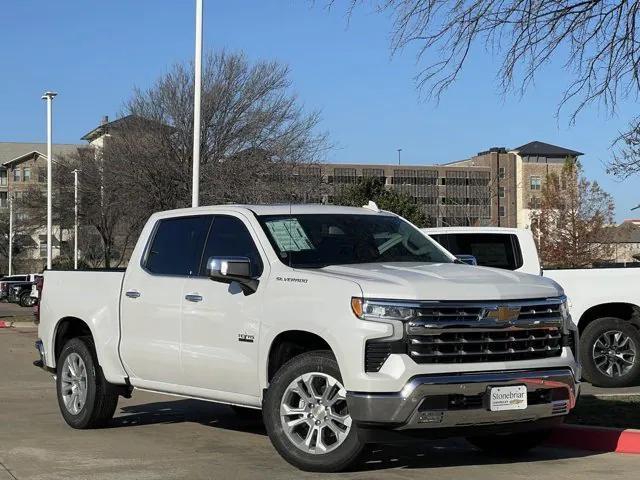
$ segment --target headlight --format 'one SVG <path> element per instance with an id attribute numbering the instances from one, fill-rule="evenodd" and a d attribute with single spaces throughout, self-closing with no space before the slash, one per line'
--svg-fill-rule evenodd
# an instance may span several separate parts
<path id="1" fill-rule="evenodd" d="M 372 300 L 367 300 L 354 296 L 351 300 L 351 307 L 353 312 L 358 319 L 384 323 L 392 326 L 392 332 L 390 336 L 384 337 L 386 341 L 393 341 L 402 339 L 404 335 L 404 322 L 415 316 L 416 314 L 417 305 L 412 305 L 398 301 Z"/>
<path id="2" fill-rule="evenodd" d="M 365 300 L 361 298 L 353 297 L 351 303 L 353 313 L 359 318 L 365 320 L 379 321 L 394 320 L 404 321 L 409 319 L 416 315 L 416 307 L 410 304 L 396 303 L 389 301 L 385 301 Z"/>
<path id="3" fill-rule="evenodd" d="M 575 325 L 574 325 L 570 314 L 569 309 L 568 303 L 566 297 L 564 297 L 560 305 L 559 309 L 563 322 L 565 331 L 575 330 Z"/>

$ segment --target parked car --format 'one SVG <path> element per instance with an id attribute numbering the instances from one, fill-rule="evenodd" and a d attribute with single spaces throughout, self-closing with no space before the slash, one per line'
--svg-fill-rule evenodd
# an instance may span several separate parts
<path id="1" fill-rule="evenodd" d="M 500 268 L 517 272 L 536 273 L 557 281 L 563 288 L 568 296 L 570 313 L 580 332 L 581 361 L 585 378 L 597 386 L 606 387 L 622 387 L 639 384 L 640 380 L 640 283 L 640 269 L 628 268 L 542 269 L 531 230 L 493 227 L 450 227 L 422 229 L 431 237 L 455 255 L 473 255 L 479 265 Z"/>
<path id="2" fill-rule="evenodd" d="M 17 303 L 24 307 L 30 307 L 35 305 L 38 300 L 35 288 L 36 279 L 42 276 L 39 274 L 27 274 L 23 275 L 14 275 L 0 279 L 0 299 L 12 303 Z"/>
<path id="3" fill-rule="evenodd" d="M 10 276 L 5 276 L 0 279 L 0 300 L 6 301 L 9 294 L 9 284 L 15 282 L 23 282 L 28 281 L 28 275 L 12 275 Z"/>
<path id="4" fill-rule="evenodd" d="M 101 427 L 113 417 L 119 395 L 129 396 L 135 388 L 219 402 L 250 409 L 261 409 L 269 438 L 282 457 L 302 470 L 340 471 L 354 462 L 366 443 L 384 443 L 435 436 L 465 436 L 479 448 L 506 455 L 532 448 L 574 408 L 579 389 L 580 368 L 575 358 L 577 333 L 566 308 L 564 293 L 557 283 L 542 277 L 464 265 L 402 218 L 377 209 L 311 205 L 289 206 L 222 206 L 185 209 L 153 214 L 144 228 L 125 271 L 45 271 L 41 297 L 38 350 L 45 369 L 55 373 L 58 402 L 64 420 L 75 429 Z"/>

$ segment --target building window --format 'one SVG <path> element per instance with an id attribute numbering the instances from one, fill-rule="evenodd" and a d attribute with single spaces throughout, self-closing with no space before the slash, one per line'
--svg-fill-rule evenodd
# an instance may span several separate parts
<path id="1" fill-rule="evenodd" d="M 498 172 L 498 178 L 500 179 L 504 179 L 505 177 L 505 167 L 499 167 Z"/>
<path id="2" fill-rule="evenodd" d="M 541 177 L 539 176 L 531 176 L 530 179 L 530 189 L 533 190 L 541 190 Z"/>
<path id="3" fill-rule="evenodd" d="M 38 169 L 38 182 L 41 183 L 46 183 L 47 181 L 47 172 L 46 168 L 42 168 L 42 167 Z"/>
<path id="4" fill-rule="evenodd" d="M 500 218 L 501 217 L 505 217 L 505 208 L 504 206 L 500 206 L 498 210 Z"/>
<path id="5" fill-rule="evenodd" d="M 532 196 L 530 200 L 530 209 L 538 209 L 541 207 L 541 203 L 540 198 L 536 196 Z"/>
<path id="6" fill-rule="evenodd" d="M 504 198 L 505 196 L 505 189 L 504 187 L 500 187 L 499 186 L 498 191 L 499 198 Z"/>
<path id="7" fill-rule="evenodd" d="M 18 168 L 14 168 L 13 171 L 13 181 L 16 182 L 20 182 L 21 180 L 21 170 Z"/>
<path id="8" fill-rule="evenodd" d="M 31 179 L 31 168 L 29 167 L 25 167 L 23 173 L 23 181 L 25 182 L 29 182 Z"/>
<path id="9" fill-rule="evenodd" d="M 0 192 L 0 208 L 4 208 L 8 207 L 8 193 L 6 192 Z"/>
<path id="10" fill-rule="evenodd" d="M 0 186 L 6 186 L 7 184 L 7 173 L 6 169 L 2 169 L 4 170 L 0 170 Z"/>

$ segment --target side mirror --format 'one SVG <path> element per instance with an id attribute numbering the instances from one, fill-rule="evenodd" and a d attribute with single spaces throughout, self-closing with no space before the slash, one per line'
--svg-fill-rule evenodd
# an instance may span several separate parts
<path id="1" fill-rule="evenodd" d="M 472 255 L 464 254 L 460 254 L 462 255 L 456 255 L 456 258 L 462 263 L 464 263 L 470 265 L 477 266 L 478 264 L 476 257 Z"/>
<path id="2" fill-rule="evenodd" d="M 209 278 L 215 281 L 226 283 L 238 282 L 242 287 L 246 294 L 256 292 L 258 285 L 258 281 L 251 276 L 251 262 L 249 258 L 245 257 L 210 257 L 207 262 L 206 273 Z"/>

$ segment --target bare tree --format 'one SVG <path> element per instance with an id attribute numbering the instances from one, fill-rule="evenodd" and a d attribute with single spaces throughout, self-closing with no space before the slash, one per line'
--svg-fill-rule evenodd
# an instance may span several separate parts
<path id="1" fill-rule="evenodd" d="M 317 176 L 297 175 L 301 167 L 316 165 L 329 146 L 326 134 L 318 131 L 320 119 L 318 112 L 305 113 L 297 97 L 292 94 L 288 68 L 275 62 L 258 62 L 252 65 L 244 55 L 221 52 L 205 56 L 203 73 L 201 149 L 201 203 L 290 201 L 304 197 L 303 193 L 318 190 L 320 182 Z M 193 68 L 189 65 L 177 64 L 146 91 L 136 90 L 126 109 L 126 113 L 145 120 L 136 128 L 127 128 L 112 145 L 122 158 L 131 160 L 122 178 L 131 189 L 140 191 L 150 200 L 152 209 L 189 206 L 191 183 L 193 112 Z M 149 121 L 158 126 L 149 131 Z"/>
<path id="2" fill-rule="evenodd" d="M 287 68 L 274 62 L 259 62 L 253 65 L 241 54 L 223 53 L 207 55 L 204 65 L 204 89 L 202 98 L 201 203 L 265 203 L 279 201 L 302 201 L 319 199 L 322 177 L 318 161 L 328 147 L 327 136 L 318 130 L 320 118 L 317 112 L 305 113 L 296 96 L 291 93 Z M 83 149 L 58 161 L 56 177 L 69 176 L 74 169 L 80 169 L 80 219 L 84 229 L 81 247 L 85 260 L 95 266 L 116 267 L 125 262 L 142 225 L 152 212 L 190 206 L 191 184 L 193 113 L 193 67 L 177 64 L 148 90 L 136 90 L 127 104 L 122 118 L 103 127 L 102 147 Z M 69 180 L 57 188 L 56 211 L 73 215 L 73 181 Z M 44 200 L 41 194 L 32 196 L 33 212 L 44 212 Z"/>
<path id="3" fill-rule="evenodd" d="M 571 76 L 559 103 L 558 110 L 566 106 L 570 109 L 572 123 L 581 110 L 594 102 L 603 104 L 611 113 L 615 112 L 619 100 L 628 97 L 635 99 L 640 91 L 640 39 L 636 36 L 639 24 L 640 1 L 616 0 L 384 0 L 351 0 L 349 13 L 362 4 L 373 4 L 380 11 L 390 15 L 393 22 L 391 44 L 393 53 L 415 44 L 419 62 L 422 66 L 417 78 L 420 89 L 429 96 L 438 98 L 457 79 L 470 56 L 480 47 L 490 50 L 502 61 L 497 76 L 504 91 L 516 90 L 523 93 L 544 66 L 552 60 L 562 62 Z M 612 166 L 612 172 L 624 176 L 638 171 L 638 151 L 626 143 L 632 134 L 635 146 L 640 138 L 640 116 L 630 123 L 628 131 L 615 142 L 621 150 Z M 330 5 L 337 4 L 334 0 L 328 0 Z"/>
<path id="4" fill-rule="evenodd" d="M 532 211 L 531 219 L 532 229 L 543 265 L 557 267 L 587 267 L 595 263 L 609 260 L 613 253 L 612 244 L 609 237 L 612 232 L 611 226 L 614 218 L 614 204 L 612 198 L 595 182 L 588 181 L 582 174 L 582 170 L 578 162 L 567 161 L 560 175 L 553 173 L 548 176 L 541 192 L 541 208 Z"/>

